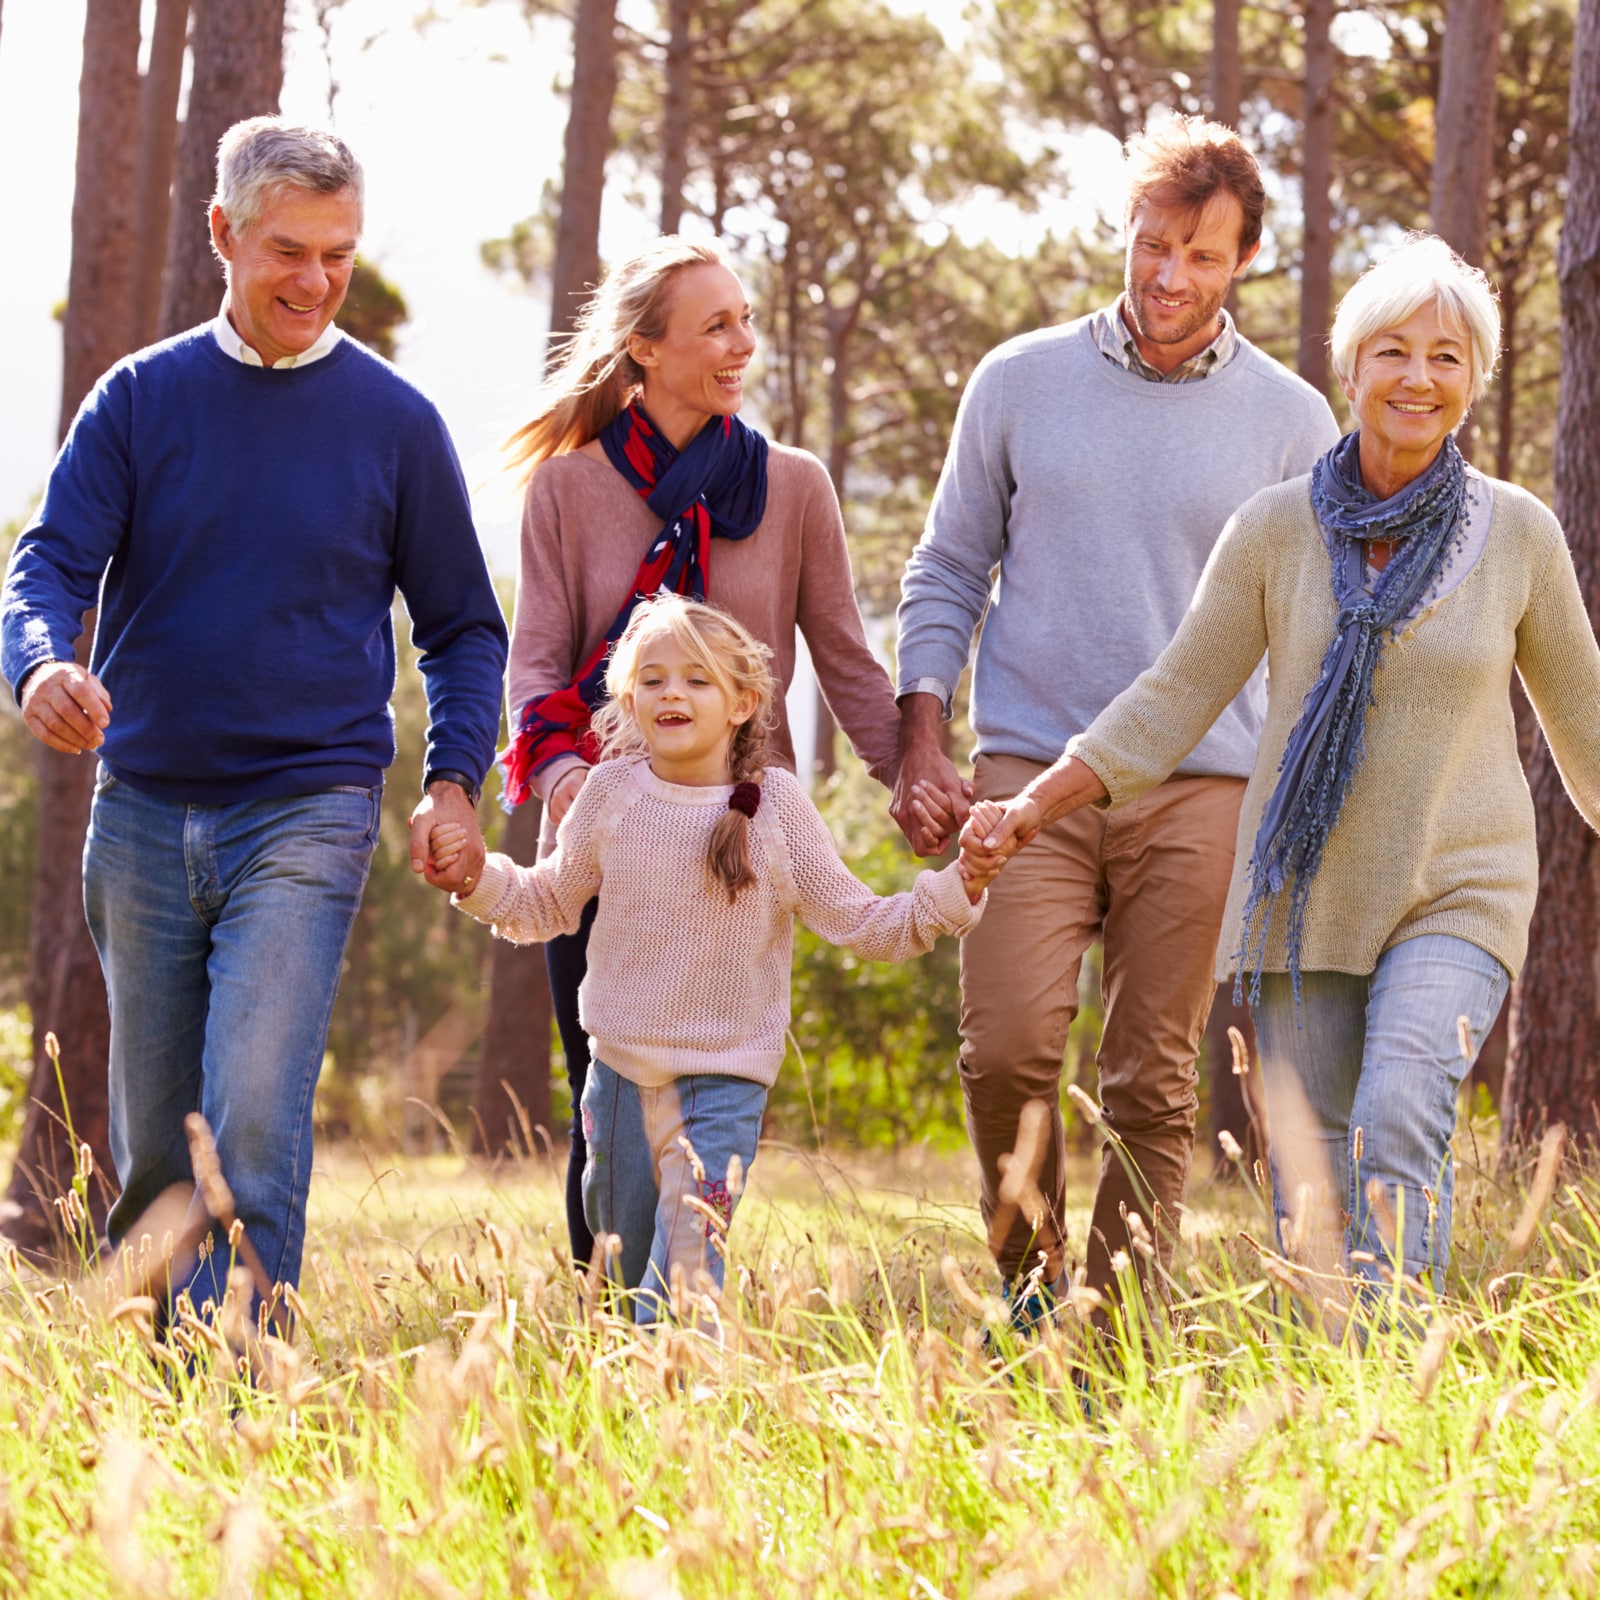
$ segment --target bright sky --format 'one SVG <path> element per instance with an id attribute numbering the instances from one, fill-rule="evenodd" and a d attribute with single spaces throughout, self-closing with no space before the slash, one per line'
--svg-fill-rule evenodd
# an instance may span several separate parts
<path id="1" fill-rule="evenodd" d="M 335 15 L 336 124 L 364 161 L 368 176 L 366 252 L 405 293 L 413 315 L 400 351 L 399 364 L 441 406 L 475 485 L 493 480 L 494 447 L 525 410 L 540 368 L 548 310 L 543 301 L 495 278 L 480 263 L 478 245 L 536 209 L 544 181 L 558 171 L 566 106 L 552 88 L 570 44 L 566 25 L 546 19 L 531 28 L 515 0 L 440 0 L 432 9 L 444 19 L 420 33 L 409 20 L 418 8 L 391 0 L 349 0 Z M 12 228 L 0 291 L 0 521 L 21 513 L 41 486 L 54 456 L 62 341 L 51 311 L 64 298 L 68 276 L 78 81 L 85 0 L 5 0 L 0 45 L 0 210 Z M 328 72 L 319 35 L 302 0 L 288 0 L 292 32 L 282 104 L 285 114 L 319 122 L 328 116 Z M 499 479 L 478 495 L 479 524 L 494 566 L 514 570 L 515 510 Z M 612 186 L 604 221 L 603 252 L 613 257 L 652 236 L 655 227 Z M 963 0 L 896 0 L 908 10 L 925 10 L 954 38 L 960 34 Z M 985 215 L 988 231 L 1041 230 L 1040 220 Z M 1091 149 L 1089 167 L 1104 167 L 1106 150 Z M 153 0 L 145 0 L 147 38 Z"/>

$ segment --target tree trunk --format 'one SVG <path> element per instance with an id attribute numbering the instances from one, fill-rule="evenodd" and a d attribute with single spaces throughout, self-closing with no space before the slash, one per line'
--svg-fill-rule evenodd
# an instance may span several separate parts
<path id="1" fill-rule="evenodd" d="M 1512 481 L 1515 461 L 1516 416 L 1515 404 L 1520 356 L 1520 289 L 1514 270 L 1500 283 L 1502 323 L 1501 359 L 1495 386 L 1496 420 L 1496 452 L 1495 475 L 1504 481 Z"/>
<path id="2" fill-rule="evenodd" d="M 599 226 L 616 83 L 615 0 L 580 0 L 574 27 L 574 77 L 564 145 L 563 183 L 553 268 L 549 352 L 553 353 L 560 335 L 570 333 L 587 290 L 599 277 Z M 550 1063 L 551 1003 L 542 948 L 523 950 L 496 940 L 491 960 L 489 1001 L 476 1084 L 474 1150 L 492 1159 L 527 1142 L 508 1088 L 515 1093 L 533 1127 L 548 1127 L 551 1118 Z M 512 815 L 504 841 L 505 850 L 518 862 L 533 862 L 537 853 L 540 807 L 530 799 Z"/>
<path id="3" fill-rule="evenodd" d="M 683 195 L 688 173 L 688 148 L 692 104 L 693 42 L 691 33 L 695 0 L 668 0 L 669 36 L 665 66 L 665 90 L 663 106 L 661 174 L 662 196 L 660 228 L 663 234 L 678 233 L 683 209 Z"/>
<path id="4" fill-rule="evenodd" d="M 1430 208 L 1433 229 L 1471 264 L 1483 266 L 1488 242 L 1490 185 L 1494 158 L 1497 98 L 1496 89 L 1504 0 L 1449 0 L 1443 38 L 1439 88 L 1435 118 L 1435 148 Z M 1469 460 L 1473 453 L 1475 422 L 1470 414 L 1457 434 L 1457 443 Z"/>
<path id="5" fill-rule="evenodd" d="M 611 118 L 617 83 L 615 24 L 616 0 L 579 0 L 574 26 L 574 62 L 569 114 L 564 137 L 563 184 L 553 272 L 551 324 L 552 333 L 569 331 L 585 296 L 600 277 L 599 228 L 606 165 L 611 146 Z"/>
<path id="6" fill-rule="evenodd" d="M 137 349 L 153 341 L 157 332 L 172 199 L 171 192 L 177 141 L 177 108 L 187 40 L 189 0 L 157 0 L 149 60 L 141 91 L 137 186 L 138 204 L 138 233 L 133 286 L 133 324 L 130 346 Z"/>
<path id="7" fill-rule="evenodd" d="M 552 1119 L 550 1041 L 553 1012 L 542 945 L 520 946 L 499 938 L 493 941 L 490 970 L 490 999 L 476 1076 L 472 1152 L 491 1160 L 538 1154 L 536 1129 L 548 1136 Z M 542 808 L 531 798 L 510 817 L 501 848 L 521 865 L 536 861 Z"/>
<path id="8" fill-rule="evenodd" d="M 1303 226 L 1298 373 L 1320 393 L 1327 393 L 1329 377 L 1327 336 L 1331 318 L 1331 265 L 1332 243 L 1331 176 L 1335 105 L 1333 87 L 1335 55 L 1330 32 L 1335 0 L 1307 0 L 1304 8 L 1305 58 L 1302 186 L 1303 192 Z"/>
<path id="9" fill-rule="evenodd" d="M 158 332 L 164 338 L 216 316 L 223 290 L 222 270 L 211 249 L 208 215 L 215 184 L 216 152 L 221 137 L 236 120 L 277 112 L 282 80 L 285 0 L 194 0 L 193 73 L 186 117 L 178 143 L 177 172 Z"/>
<path id="10" fill-rule="evenodd" d="M 1228 127 L 1237 129 L 1242 103 L 1242 76 L 1239 33 L 1241 0 L 1215 0 L 1213 7 L 1213 34 L 1210 93 L 1212 119 Z"/>
<path id="11" fill-rule="evenodd" d="M 1495 146 L 1496 90 L 1504 0 L 1449 0 L 1443 39 L 1439 90 L 1435 119 L 1435 147 L 1431 199 L 1431 227 L 1465 259 L 1476 266 L 1484 265 L 1489 225 L 1489 196 Z"/>
<path id="12" fill-rule="evenodd" d="M 58 754 L 41 746 L 27 992 L 33 1025 L 33 1074 L 22 1137 L 1 1214 L 6 1235 L 30 1253 L 48 1253 L 65 1243 L 52 1201 L 70 1188 L 78 1145 L 89 1144 L 101 1181 L 90 1183 L 88 1197 L 96 1233 L 103 1227 L 112 1171 L 107 1139 L 107 1076 L 109 1025 L 103 979 L 83 915 L 81 861 L 95 762 Z M 61 438 L 98 377 L 127 351 L 132 319 L 131 264 L 135 248 L 134 161 L 138 135 L 140 0 L 89 0 L 85 21 L 67 311 L 64 323 Z M 45 1054 L 46 1033 L 56 1034 L 61 1050 L 59 1069 Z M 88 633 L 79 644 L 80 658 L 87 658 Z"/>
<path id="13" fill-rule="evenodd" d="M 1510 1139 L 1526 1143 L 1547 1123 L 1560 1122 L 1590 1140 L 1600 1136 L 1600 892 L 1600 841 L 1567 797 L 1547 745 L 1540 740 L 1529 774 L 1538 827 L 1539 893 L 1526 964 L 1513 994 L 1510 1049 L 1505 1080 L 1502 1118 Z M 1600 618 L 1600 0 L 1580 0 L 1572 64 L 1568 190 L 1559 251 L 1561 367 L 1554 466 L 1555 509 L 1564 526 L 1592 623 Z"/>

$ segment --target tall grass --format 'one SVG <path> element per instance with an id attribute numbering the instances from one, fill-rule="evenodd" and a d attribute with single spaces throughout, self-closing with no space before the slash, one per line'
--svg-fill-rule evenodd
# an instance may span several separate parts
<path id="1" fill-rule="evenodd" d="M 559 1190 L 547 1174 L 487 1177 L 445 1160 L 377 1171 L 337 1155 L 319 1176 L 298 1329 L 291 1344 L 264 1343 L 256 1385 L 241 1383 L 227 1343 L 245 1338 L 238 1305 L 183 1323 L 190 1363 L 157 1337 L 147 1299 L 101 1299 L 84 1280 L 42 1277 L 11 1256 L 0 1277 L 0 1595 L 840 1597 L 1587 1595 L 1600 1581 L 1600 1181 L 1570 1169 L 1544 1199 L 1508 1261 L 1530 1176 L 1462 1169 L 1450 1294 L 1420 1308 L 1416 1329 L 1380 1314 L 1334 1338 L 1316 1323 L 1317 1288 L 1246 1240 L 1268 1237 L 1249 1191 L 1201 1197 L 1173 1271 L 1171 1312 L 1106 1352 L 1072 1319 L 1022 1343 L 1003 1330 L 963 1166 L 823 1169 L 765 1150 L 735 1225 L 722 1345 L 671 1327 L 644 1338 L 604 1306 L 581 1299 L 560 1262 Z"/>

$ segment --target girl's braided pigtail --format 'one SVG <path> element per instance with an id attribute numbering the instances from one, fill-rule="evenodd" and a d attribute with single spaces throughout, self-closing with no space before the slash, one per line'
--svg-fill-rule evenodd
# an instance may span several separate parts
<path id="1" fill-rule="evenodd" d="M 728 752 L 734 787 L 727 812 L 715 823 L 709 843 L 706 866 L 710 883 L 725 889 L 732 904 L 740 891 L 756 882 L 750 856 L 750 826 L 761 799 L 760 778 L 765 767 L 766 747 L 765 728 L 754 717 L 737 728 Z"/>

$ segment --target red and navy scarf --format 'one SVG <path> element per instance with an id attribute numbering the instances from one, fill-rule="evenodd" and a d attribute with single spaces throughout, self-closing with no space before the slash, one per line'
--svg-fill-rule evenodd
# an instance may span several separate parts
<path id="1" fill-rule="evenodd" d="M 503 756 L 505 803 L 512 808 L 527 800 L 532 775 L 562 755 L 575 755 L 592 764 L 599 754 L 590 726 L 591 715 L 605 697 L 605 670 L 609 654 L 640 601 L 664 590 L 704 600 L 707 590 L 711 538 L 741 540 L 752 534 L 764 515 L 767 491 L 768 440 L 734 416 L 712 417 L 681 453 L 661 434 L 636 400 L 601 431 L 599 438 L 609 460 L 665 523 L 644 557 L 629 594 L 606 633 L 565 688 L 531 698 L 523 708 L 515 737 Z"/>

